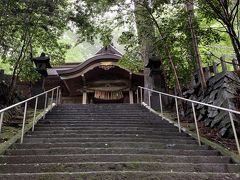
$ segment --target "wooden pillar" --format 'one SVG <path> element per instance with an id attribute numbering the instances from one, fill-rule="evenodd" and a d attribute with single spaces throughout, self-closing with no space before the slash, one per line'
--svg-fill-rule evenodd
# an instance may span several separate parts
<path id="1" fill-rule="evenodd" d="M 210 78 L 211 76 L 210 70 L 209 67 L 205 67 L 205 76 L 206 80 Z"/>
<path id="2" fill-rule="evenodd" d="M 195 75 L 191 76 L 191 86 L 196 86 L 196 84 L 197 84 L 195 79 Z"/>
<path id="3" fill-rule="evenodd" d="M 134 104 L 133 95 L 133 91 L 131 89 L 129 92 L 129 102 L 130 104 Z"/>
<path id="4" fill-rule="evenodd" d="M 224 57 L 219 58 L 221 59 L 222 72 L 227 72 L 227 68 L 226 63 L 224 60 Z"/>
<path id="5" fill-rule="evenodd" d="M 218 72 L 217 65 L 215 61 L 213 64 L 213 72 L 215 76 Z"/>
<path id="6" fill-rule="evenodd" d="M 83 92 L 82 100 L 82 104 L 87 104 L 87 92 Z"/>
<path id="7" fill-rule="evenodd" d="M 237 71 L 239 68 L 238 63 L 239 62 L 235 59 L 232 60 L 234 71 Z"/>

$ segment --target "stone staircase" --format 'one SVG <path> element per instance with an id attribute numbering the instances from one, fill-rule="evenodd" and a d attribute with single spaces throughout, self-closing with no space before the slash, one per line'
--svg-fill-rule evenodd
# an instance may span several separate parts
<path id="1" fill-rule="evenodd" d="M 110 179 L 161 179 L 165 180 L 170 179 L 212 179 L 220 180 L 233 179 L 240 179 L 240 165 L 232 163 L 231 157 L 221 156 L 218 151 L 210 149 L 207 145 L 198 146 L 197 141 L 184 133 L 179 133 L 177 128 L 153 114 L 139 105 L 119 104 L 101 104 L 97 105 L 92 104 L 88 105 L 60 105 L 48 113 L 45 120 L 40 120 L 35 129 L 35 132 L 30 132 L 26 134 L 23 144 L 16 143 L 2 156 L 0 156 L 0 180 L 58 180 L 101 179 L 105 180 Z"/>

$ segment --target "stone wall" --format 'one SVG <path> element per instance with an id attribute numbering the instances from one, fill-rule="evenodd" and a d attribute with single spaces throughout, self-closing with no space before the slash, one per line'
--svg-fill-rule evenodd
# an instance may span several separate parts
<path id="1" fill-rule="evenodd" d="M 207 85 L 207 89 L 204 91 L 202 91 L 200 85 L 199 85 L 194 88 L 184 92 L 184 96 L 187 98 L 210 104 L 217 106 L 223 107 L 236 110 L 240 110 L 240 79 L 237 73 L 233 72 L 224 72 L 217 74 L 209 79 L 208 78 Z M 203 121 L 206 126 L 213 128 L 217 128 L 221 136 L 233 137 L 233 133 L 232 130 L 229 116 L 228 112 L 205 106 L 201 105 L 195 105 L 196 108 L 198 121 Z M 233 115 L 236 127 L 239 135 L 240 133 L 240 117 L 237 115 Z M 190 114 L 192 114 L 192 110 L 190 105 L 188 105 L 186 112 L 187 117 L 190 117 Z"/>

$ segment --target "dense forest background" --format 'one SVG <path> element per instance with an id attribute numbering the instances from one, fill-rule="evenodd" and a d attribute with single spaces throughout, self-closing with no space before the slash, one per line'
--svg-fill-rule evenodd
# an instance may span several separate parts
<path id="1" fill-rule="evenodd" d="M 181 95 L 182 88 L 191 81 L 191 78 L 196 74 L 203 89 L 206 87 L 206 82 L 203 72 L 203 67 L 210 66 L 215 62 L 219 63 L 220 57 L 224 56 L 226 62 L 231 62 L 234 57 L 240 65 L 239 18 L 239 0 L 210 0 L 114 0 L 101 0 L 97 1 L 91 0 L 2 0 L 0 3 L 0 67 L 13 76 L 10 86 L 13 90 L 17 79 L 35 82 L 39 77 L 32 62 L 33 57 L 37 57 L 43 50 L 50 57 L 52 65 L 61 64 L 68 62 L 79 62 L 83 61 L 95 53 L 99 48 L 113 43 L 124 55 L 119 64 L 133 71 L 140 71 L 144 70 L 145 78 L 145 86 L 151 88 L 152 86 L 148 76 L 150 71 L 143 67 L 152 55 L 157 55 L 161 61 L 161 68 L 166 84 L 170 88 L 176 88 L 178 94 Z"/>

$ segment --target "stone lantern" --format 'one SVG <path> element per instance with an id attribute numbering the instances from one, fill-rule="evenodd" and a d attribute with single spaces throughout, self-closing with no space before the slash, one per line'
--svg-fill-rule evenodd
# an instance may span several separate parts
<path id="1" fill-rule="evenodd" d="M 33 61 L 36 67 L 37 72 L 41 75 L 40 79 L 32 85 L 31 92 L 32 96 L 37 95 L 45 91 L 44 85 L 45 83 L 45 78 L 46 78 L 48 74 L 47 72 L 47 68 L 51 68 L 50 62 L 50 58 L 45 55 L 45 53 L 41 53 L 40 57 L 33 58 Z M 40 96 L 38 102 L 39 100 L 39 105 L 37 106 L 44 108 L 45 96 Z"/>
<path id="2" fill-rule="evenodd" d="M 149 76 L 151 77 L 152 81 L 152 85 L 153 89 L 154 89 L 161 92 L 166 92 L 166 86 L 165 79 L 163 73 L 161 69 L 161 58 L 153 54 L 149 59 L 149 61 L 147 65 L 145 67 L 150 69 L 150 73 Z M 157 108 L 159 105 L 158 98 L 159 100 L 158 94 L 155 93 L 151 95 L 151 99 L 152 105 L 153 108 Z M 166 97 L 162 97 L 162 102 L 165 106 L 167 103 L 167 99 Z"/>
<path id="3" fill-rule="evenodd" d="M 153 56 L 149 58 L 149 61 L 147 65 L 146 64 L 146 68 L 150 68 L 150 74 L 149 74 L 152 78 L 152 76 L 161 74 L 160 65 L 161 67 L 161 62 L 160 57 L 157 56 L 153 54 Z"/>
<path id="4" fill-rule="evenodd" d="M 44 77 L 48 76 L 47 75 L 47 68 L 51 68 L 50 62 L 50 58 L 45 55 L 45 53 L 41 53 L 40 57 L 34 58 L 33 57 L 33 61 L 36 67 L 36 70 Z"/>

